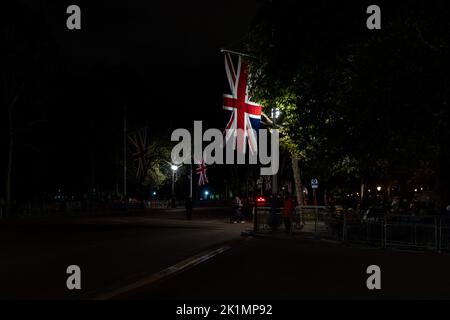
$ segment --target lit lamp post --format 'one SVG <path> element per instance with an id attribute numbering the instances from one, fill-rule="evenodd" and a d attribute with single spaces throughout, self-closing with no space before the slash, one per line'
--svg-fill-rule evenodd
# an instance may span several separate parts
<path id="1" fill-rule="evenodd" d="M 274 108 L 272 108 L 272 120 L 274 128 L 275 130 L 276 128 L 276 121 L 279 116 L 280 116 L 280 112 L 278 109 Z M 272 194 L 274 194 L 278 193 L 277 174 L 273 174 L 275 175 L 272 175 Z"/>
<path id="2" fill-rule="evenodd" d="M 172 175 L 172 208 L 175 208 L 175 174 L 177 170 L 179 167 L 173 164 L 171 165 Z"/>

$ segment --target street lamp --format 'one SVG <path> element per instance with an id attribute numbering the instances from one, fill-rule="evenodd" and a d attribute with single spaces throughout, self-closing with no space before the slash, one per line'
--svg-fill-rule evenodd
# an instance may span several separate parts
<path id="1" fill-rule="evenodd" d="M 382 188 L 381 186 L 377 186 L 377 188 L 376 188 L 378 192 L 380 192 Z"/>
<path id="2" fill-rule="evenodd" d="M 272 114 L 272 120 L 274 129 L 276 129 L 276 124 L 277 120 L 280 115 L 280 111 L 276 108 L 272 108 L 271 112 Z M 272 175 L 272 194 L 274 195 L 278 193 L 278 187 L 277 178 L 277 174 L 273 174 L 275 175 Z"/>
<path id="3" fill-rule="evenodd" d="M 279 110 L 276 108 L 272 108 L 272 119 L 274 122 L 275 125 L 275 121 L 274 120 L 278 119 L 281 113 L 280 110 Z"/>
<path id="4" fill-rule="evenodd" d="M 175 184 L 174 186 L 175 180 L 175 174 L 176 172 L 179 167 L 173 164 L 171 164 L 172 176 L 172 208 L 175 208 Z"/>

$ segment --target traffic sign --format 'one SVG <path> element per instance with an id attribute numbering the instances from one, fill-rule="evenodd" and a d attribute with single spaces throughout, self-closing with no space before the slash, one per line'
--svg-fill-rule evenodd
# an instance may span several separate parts
<path id="1" fill-rule="evenodd" d="M 313 189 L 317 189 L 318 187 L 318 180 L 314 178 L 315 179 L 311 179 L 311 186 Z"/>

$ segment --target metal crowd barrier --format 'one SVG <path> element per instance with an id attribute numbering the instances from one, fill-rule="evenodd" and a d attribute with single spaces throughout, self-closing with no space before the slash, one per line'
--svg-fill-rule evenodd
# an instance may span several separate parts
<path id="1" fill-rule="evenodd" d="M 368 216 L 364 214 L 348 214 L 344 209 L 340 212 L 328 207 L 322 206 L 300 206 L 295 209 L 303 224 L 302 231 L 313 233 L 316 239 L 324 238 L 331 239 L 343 242 L 353 242 L 364 243 L 384 247 L 406 247 L 422 249 L 430 249 L 438 252 L 450 250 L 450 217 L 444 216 L 433 216 L 429 215 L 419 216 L 388 214 L 372 214 Z"/>
<path id="2" fill-rule="evenodd" d="M 270 207 L 258 207 L 256 208 L 257 216 L 257 228 L 260 232 L 261 231 L 272 229 L 272 224 L 275 223 L 276 225 L 276 229 L 281 226 L 282 221 L 281 214 L 282 208 L 277 208 L 273 209 Z M 272 214 L 272 210 L 276 211 L 273 216 Z M 276 219 L 276 221 L 272 221 L 272 219 Z"/>

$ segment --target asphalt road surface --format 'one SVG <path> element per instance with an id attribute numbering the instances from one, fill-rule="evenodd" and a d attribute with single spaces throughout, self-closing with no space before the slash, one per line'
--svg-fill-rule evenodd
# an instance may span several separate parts
<path id="1" fill-rule="evenodd" d="M 441 299 L 450 299 L 450 256 L 427 253 L 389 251 L 372 248 L 359 248 L 343 246 L 338 244 L 302 239 L 286 239 L 276 240 L 269 238 L 260 239 L 254 238 L 243 242 L 217 257 L 180 275 L 129 296 L 132 299 L 165 299 L 188 300 L 261 299 L 265 300 L 282 299 Z M 369 265 L 378 265 L 381 269 L 381 290 L 368 290 L 366 284 L 367 276 L 366 271 Z"/>
<path id="2" fill-rule="evenodd" d="M 197 220 L 185 221 L 182 211 L 172 212 L 161 212 L 157 214 L 142 214 L 134 216 L 113 216 L 58 218 L 23 219 L 0 227 L 0 299 L 51 299 L 89 297 L 103 291 L 122 286 L 141 278 L 152 274 L 205 250 L 236 239 L 240 239 L 240 234 L 250 224 L 229 224 L 223 212 L 203 216 Z M 66 270 L 69 265 L 77 265 L 81 268 L 82 290 L 69 291 L 66 286 L 67 275 Z"/>
<path id="3" fill-rule="evenodd" d="M 251 224 L 228 224 L 226 216 L 215 209 L 208 209 L 211 213 L 187 222 L 179 212 L 164 212 L 131 216 L 111 216 L 29 220 L 0 226 L 0 299 L 59 299 L 76 298 L 90 299 L 125 288 L 120 295 L 110 297 L 118 299 L 184 300 L 265 299 L 363 299 L 450 298 L 450 256 L 421 252 L 408 252 L 349 246 L 335 243 L 311 240 L 307 235 L 286 236 L 242 237 L 241 231 L 251 228 Z M 66 287 L 66 267 L 73 264 L 80 266 L 82 273 L 82 290 L 69 291 Z M 369 265 L 378 265 L 381 269 L 381 290 L 368 290 L 366 286 L 367 275 L 366 270 Z M 179 265 L 190 267 L 180 272 L 166 273 Z M 140 284 L 128 291 L 129 284 Z"/>

